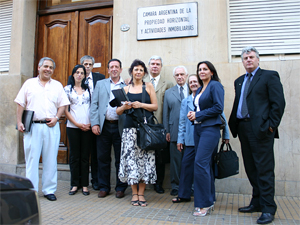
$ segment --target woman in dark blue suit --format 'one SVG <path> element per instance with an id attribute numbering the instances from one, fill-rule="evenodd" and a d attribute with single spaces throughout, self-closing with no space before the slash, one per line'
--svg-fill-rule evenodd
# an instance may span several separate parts
<path id="1" fill-rule="evenodd" d="M 211 212 L 214 205 L 215 197 L 214 178 L 212 160 L 212 156 L 218 144 L 220 136 L 220 126 L 222 123 L 219 115 L 222 114 L 224 105 L 224 91 L 223 87 L 219 81 L 219 78 L 216 70 L 212 63 L 208 61 L 204 61 L 197 64 L 197 73 L 200 79 L 201 86 L 197 91 L 194 99 L 195 111 L 190 111 L 187 116 L 188 116 L 189 120 L 194 122 L 194 137 L 196 153 L 194 167 L 194 202 L 195 210 L 193 214 L 195 216 L 204 216 Z"/>

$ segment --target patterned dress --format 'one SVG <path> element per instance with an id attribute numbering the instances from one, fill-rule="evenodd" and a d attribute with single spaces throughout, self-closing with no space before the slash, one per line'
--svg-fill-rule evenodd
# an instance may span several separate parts
<path id="1" fill-rule="evenodd" d="M 142 149 L 137 146 L 137 130 L 134 124 L 131 116 L 127 114 L 124 126 L 122 137 L 121 151 L 119 172 L 118 176 L 121 181 L 125 183 L 126 182 L 130 185 L 138 184 L 139 183 L 154 184 L 157 178 L 156 174 L 155 159 L 155 151 L 146 151 Z M 127 95 L 130 101 L 142 101 L 142 93 L 136 94 L 128 93 Z M 145 103 L 150 103 L 150 96 L 146 91 L 146 96 Z M 151 112 L 146 111 L 146 116 L 151 115 Z M 134 110 L 140 110 L 139 108 Z"/>

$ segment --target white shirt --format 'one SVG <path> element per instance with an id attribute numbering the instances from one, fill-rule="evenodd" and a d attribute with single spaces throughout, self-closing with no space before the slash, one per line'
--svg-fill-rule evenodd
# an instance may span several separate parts
<path id="1" fill-rule="evenodd" d="M 77 94 L 76 90 L 73 88 L 71 92 L 71 85 L 67 85 L 64 89 L 66 93 L 71 104 L 70 105 L 70 113 L 76 122 L 86 124 L 90 124 L 90 118 L 89 114 L 90 108 L 90 95 L 87 89 L 81 95 Z M 79 128 L 73 124 L 70 120 L 68 120 L 67 125 L 67 127 L 75 128 Z"/>
<path id="2" fill-rule="evenodd" d="M 196 107 L 196 112 L 201 111 L 199 103 L 199 100 L 202 94 L 203 93 L 200 93 L 196 96 L 195 97 L 194 103 Z M 202 122 L 199 122 L 195 120 L 194 119 L 194 124 L 198 124 Z"/>
<path id="3" fill-rule="evenodd" d="M 187 84 L 186 84 L 181 87 L 183 87 L 183 91 L 184 97 L 185 99 L 188 95 L 188 88 Z M 181 86 L 180 85 L 176 84 L 178 88 L 178 89 L 180 95 L 180 90 Z"/>
<path id="4" fill-rule="evenodd" d="M 44 120 L 48 118 L 53 118 L 56 116 L 58 108 L 64 106 L 69 105 L 70 103 L 61 83 L 55 80 L 51 79 L 43 86 L 38 75 L 38 77 L 27 79 L 21 88 L 15 100 L 14 101 L 19 104 L 25 109 L 29 110 L 34 111 L 33 121 L 40 120 Z"/>
<path id="5" fill-rule="evenodd" d="M 116 112 L 117 107 L 111 107 L 109 103 L 108 105 L 105 117 L 106 120 L 118 120 L 119 118 L 119 117 Z M 113 100 L 115 98 L 112 92 L 112 90 L 119 89 L 121 88 L 121 84 L 124 84 L 124 82 L 122 78 L 120 77 L 119 81 L 116 83 L 115 83 L 110 79 L 110 99 L 109 101 Z"/>
<path id="6" fill-rule="evenodd" d="M 87 76 L 88 84 L 90 90 L 91 96 L 92 94 L 94 89 L 93 80 L 92 73 L 91 71 L 88 77 Z"/>

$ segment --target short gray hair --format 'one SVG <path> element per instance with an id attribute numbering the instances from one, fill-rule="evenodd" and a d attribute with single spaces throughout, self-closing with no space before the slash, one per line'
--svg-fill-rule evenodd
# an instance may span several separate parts
<path id="1" fill-rule="evenodd" d="M 243 61 L 243 54 L 246 53 L 248 54 L 249 53 L 253 51 L 254 52 L 255 52 L 257 58 L 259 59 L 259 53 L 256 49 L 256 48 L 252 46 L 248 46 L 246 47 L 242 50 L 241 57 Z"/>
<path id="2" fill-rule="evenodd" d="M 92 60 L 92 64 L 94 65 L 95 61 L 94 57 L 87 55 L 83 56 L 80 60 L 80 64 L 83 64 L 85 60 Z"/>
<path id="3" fill-rule="evenodd" d="M 45 57 L 41 58 L 38 64 L 39 67 L 43 66 L 44 61 L 47 60 L 52 61 L 53 65 L 53 69 L 57 68 L 56 67 L 56 65 L 54 61 L 54 60 L 48 57 Z"/>
<path id="4" fill-rule="evenodd" d="M 150 61 L 153 60 L 160 60 L 161 62 L 161 66 L 163 66 L 163 61 L 161 57 L 156 55 L 152 55 L 154 56 L 151 56 L 149 60 L 148 65 L 150 65 Z"/>
<path id="5" fill-rule="evenodd" d="M 188 74 L 188 72 L 186 67 L 181 65 L 176 67 L 173 69 L 173 76 L 175 76 L 175 73 L 176 69 L 181 68 L 183 68 L 187 76 Z"/>

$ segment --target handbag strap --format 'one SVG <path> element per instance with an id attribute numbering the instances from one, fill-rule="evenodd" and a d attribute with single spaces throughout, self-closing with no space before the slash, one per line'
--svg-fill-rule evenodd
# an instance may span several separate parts
<path id="1" fill-rule="evenodd" d="M 142 91 L 142 103 L 145 103 L 146 86 L 144 81 L 143 80 Z M 147 124 L 147 118 L 146 120 L 145 110 L 142 108 L 144 120 L 144 124 Z"/>
<path id="2" fill-rule="evenodd" d="M 223 152 L 224 151 L 224 147 L 225 143 L 223 141 L 220 147 L 219 152 Z M 226 144 L 227 149 L 225 150 L 228 151 L 232 151 L 232 148 L 229 142 L 228 144 Z"/>

